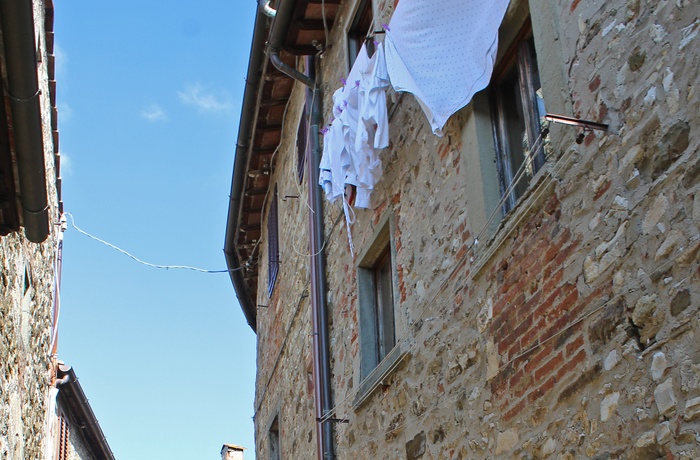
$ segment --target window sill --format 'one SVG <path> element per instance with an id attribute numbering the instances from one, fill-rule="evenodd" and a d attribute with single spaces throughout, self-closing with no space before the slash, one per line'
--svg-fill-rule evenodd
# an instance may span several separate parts
<path id="1" fill-rule="evenodd" d="M 516 227 L 520 225 L 527 216 L 537 213 L 545 202 L 550 198 L 557 181 L 553 176 L 551 169 L 552 165 L 556 163 L 556 159 L 546 163 L 535 177 L 527 191 L 517 202 L 513 209 L 506 214 L 494 234 L 489 239 L 480 252 L 475 255 L 474 266 L 472 270 L 473 278 L 477 278 L 484 268 L 503 245 Z"/>
<path id="2" fill-rule="evenodd" d="M 358 392 L 353 402 L 353 409 L 358 410 L 380 386 L 388 386 L 385 382 L 388 377 L 396 370 L 400 363 L 406 359 L 409 355 L 406 341 L 402 341 L 395 346 L 382 361 L 367 377 L 363 379 L 358 388 Z"/>

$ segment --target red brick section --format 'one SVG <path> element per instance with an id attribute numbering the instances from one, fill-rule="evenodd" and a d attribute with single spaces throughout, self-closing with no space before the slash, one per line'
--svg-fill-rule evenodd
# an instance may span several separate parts
<path id="1" fill-rule="evenodd" d="M 508 363 L 491 382 L 491 388 L 496 402 L 503 412 L 506 421 L 518 415 L 522 410 L 546 396 L 569 374 L 584 363 L 587 357 L 582 323 L 577 323 L 590 299 L 580 298 L 575 278 L 565 279 L 566 268 L 580 258 L 577 253 L 581 244 L 580 238 L 559 224 L 559 203 L 556 196 L 552 196 L 541 212 L 522 225 L 518 234 L 508 247 L 503 248 L 504 258 L 494 262 L 489 274 L 498 296 L 494 299 L 493 320 L 489 328 L 502 361 Z"/>

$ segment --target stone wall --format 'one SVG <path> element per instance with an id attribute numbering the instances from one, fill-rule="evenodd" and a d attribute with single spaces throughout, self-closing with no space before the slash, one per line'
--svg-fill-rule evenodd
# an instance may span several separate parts
<path id="1" fill-rule="evenodd" d="M 24 229 L 0 239 L 0 360 L 0 459 L 42 459 L 48 390 L 50 382 L 50 341 L 52 296 L 54 279 L 53 272 L 58 218 L 56 180 L 47 66 L 49 62 L 44 31 L 44 2 L 34 2 L 35 32 L 40 39 L 38 68 L 43 126 L 44 149 L 51 229 L 49 238 L 41 244 L 30 243 L 24 236 Z"/>
<path id="2" fill-rule="evenodd" d="M 70 426 L 69 439 L 67 450 L 67 460 L 97 460 L 98 458 L 92 452 L 86 441 L 82 435 L 82 427 L 75 425 Z"/>
<path id="3" fill-rule="evenodd" d="M 689 1 L 612 1 L 544 0 L 512 3 L 505 24 L 530 11 L 547 107 L 552 111 L 610 124 L 609 133 L 588 132 L 582 145 L 575 144 L 577 129 L 553 127 L 549 140 L 555 153 L 511 212 L 490 224 L 496 167 L 491 162 L 482 96 L 451 118 L 441 139 L 433 135 L 414 97 L 389 95 L 397 106 L 391 121 L 391 146 L 383 152 L 384 174 L 374 193 L 372 210 L 358 210 L 352 233 L 357 254 L 370 244 L 378 224 L 388 218 L 392 223 L 397 347 L 403 352 L 373 391 L 362 393 L 358 332 L 357 258 L 350 256 L 340 204 L 326 204 L 325 224 L 335 418 L 349 419 L 334 430 L 337 458 L 425 458 L 700 459 L 700 341 L 697 336 L 700 301 L 700 185 L 698 69 L 700 5 Z M 256 416 L 257 456 L 267 458 L 268 432 L 273 413 L 278 414 L 283 458 L 315 458 L 310 312 L 304 291 L 307 287 L 305 183 L 298 199 L 280 203 L 282 271 L 269 307 L 259 310 Z M 326 115 L 330 112 L 330 97 L 344 71 L 343 27 L 350 21 L 354 2 L 345 2 L 331 35 L 332 46 L 322 59 Z M 294 135 L 302 101 L 300 92 L 289 104 L 286 130 L 273 177 L 280 185 L 280 195 L 293 188 Z M 382 23 L 394 7 L 379 2 Z"/>

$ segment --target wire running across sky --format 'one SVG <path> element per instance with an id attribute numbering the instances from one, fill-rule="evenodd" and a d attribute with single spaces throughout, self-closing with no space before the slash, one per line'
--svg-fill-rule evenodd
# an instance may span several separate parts
<path id="1" fill-rule="evenodd" d="M 211 274 L 228 273 L 238 271 L 244 269 L 246 265 L 233 269 L 228 269 L 212 270 L 182 265 L 163 265 L 147 262 L 140 259 L 127 251 L 120 248 L 115 245 L 108 242 L 85 231 L 80 228 L 75 224 L 74 217 L 71 212 L 64 212 L 64 215 L 70 217 L 71 225 L 76 231 L 125 255 L 137 262 L 141 264 L 152 268 L 169 270 L 172 269 L 189 270 L 202 273 Z"/>

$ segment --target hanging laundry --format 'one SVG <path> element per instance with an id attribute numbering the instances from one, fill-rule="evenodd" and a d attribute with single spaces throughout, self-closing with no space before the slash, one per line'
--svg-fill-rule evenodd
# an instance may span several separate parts
<path id="1" fill-rule="evenodd" d="M 391 83 L 395 90 L 413 93 L 424 111 L 435 134 L 441 136 L 443 128 L 449 117 L 470 102 L 474 94 L 487 86 L 490 80 L 498 46 L 498 30 L 510 0 L 432 0 L 400 0 L 386 30 L 385 44 L 386 64 Z"/>
<path id="2" fill-rule="evenodd" d="M 359 87 L 359 110 L 358 125 L 355 146 L 355 153 L 357 157 L 358 189 L 355 203 L 357 207 L 370 208 L 370 195 L 382 172 L 382 165 L 379 156 L 380 150 L 389 146 L 389 127 L 386 100 L 386 91 L 390 83 L 386 67 L 383 43 L 379 43 L 362 76 Z"/>
<path id="3" fill-rule="evenodd" d="M 347 78 L 343 82 L 343 86 L 333 94 L 333 120 L 325 133 L 322 160 L 321 158 L 319 183 L 323 186 L 328 200 L 332 202 L 338 198 L 342 198 L 348 236 L 351 253 L 354 253 L 351 232 L 351 227 L 355 220 L 355 215 L 350 203 L 344 194 L 346 184 L 358 188 L 363 188 L 357 172 L 366 168 L 359 163 L 364 160 L 357 154 L 356 145 L 356 139 L 360 118 L 360 86 L 363 72 L 367 69 L 370 59 L 363 44 Z"/>
<path id="4" fill-rule="evenodd" d="M 369 62 L 369 57 L 363 45 L 347 78 L 343 80 L 343 86 L 336 91 L 333 96 L 333 121 L 326 129 L 324 137 L 323 153 L 320 166 L 320 183 L 324 188 L 328 200 L 332 202 L 343 196 L 346 183 L 357 187 L 358 183 L 357 164 L 357 157 L 355 153 L 355 142 L 359 118 L 359 89 L 362 73 L 366 68 Z"/>
<path id="5" fill-rule="evenodd" d="M 343 163 L 344 142 L 342 121 L 339 118 L 343 111 L 343 98 L 344 86 L 335 92 L 333 96 L 333 120 L 323 131 L 324 136 L 323 151 L 320 166 L 320 173 L 319 182 L 323 187 L 327 198 L 331 203 L 343 195 L 344 191 L 345 177 L 347 168 Z"/>

